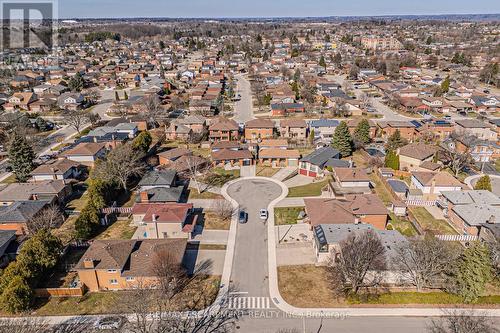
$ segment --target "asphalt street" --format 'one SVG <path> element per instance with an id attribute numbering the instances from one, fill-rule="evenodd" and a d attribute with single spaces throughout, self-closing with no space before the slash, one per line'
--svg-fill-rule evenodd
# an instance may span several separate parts
<path id="1" fill-rule="evenodd" d="M 235 102 L 234 109 L 234 120 L 239 123 L 244 123 L 250 120 L 254 119 L 252 104 L 252 100 L 251 87 L 250 83 L 244 75 L 236 75 L 237 83 L 236 94 L 238 94 L 242 97 L 239 101 Z"/>

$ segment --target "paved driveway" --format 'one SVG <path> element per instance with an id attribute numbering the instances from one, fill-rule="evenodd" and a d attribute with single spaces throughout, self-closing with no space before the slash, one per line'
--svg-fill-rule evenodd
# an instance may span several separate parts
<path id="1" fill-rule="evenodd" d="M 267 250 L 267 225 L 259 217 L 259 210 L 268 206 L 270 202 L 281 194 L 281 187 L 271 181 L 256 179 L 252 180 L 243 180 L 229 186 L 228 190 L 228 194 L 239 203 L 241 209 L 245 210 L 248 214 L 248 222 L 245 224 L 238 224 L 236 237 L 235 248 L 231 277 L 231 281 L 237 290 L 244 293 L 248 293 L 248 296 L 268 296 L 268 273 Z"/>

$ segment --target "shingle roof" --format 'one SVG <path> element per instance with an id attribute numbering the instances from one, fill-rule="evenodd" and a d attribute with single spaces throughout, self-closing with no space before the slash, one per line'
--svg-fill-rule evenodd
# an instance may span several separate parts
<path id="1" fill-rule="evenodd" d="M 440 194 L 455 205 L 472 204 L 479 204 L 500 205 L 500 198 L 496 195 L 489 191 L 485 190 L 469 190 L 465 191 L 444 191 Z"/>
<path id="2" fill-rule="evenodd" d="M 326 162 L 331 159 L 336 159 L 340 155 L 339 151 L 331 147 L 323 147 L 314 151 L 300 160 L 303 162 L 308 162 L 314 165 L 321 166 L 319 167 L 323 168 Z"/>
<path id="3" fill-rule="evenodd" d="M 66 156 L 71 156 L 78 155 L 89 156 L 93 156 L 106 147 L 104 143 L 102 143 L 86 142 L 84 143 L 80 143 L 75 147 L 69 150 L 68 150 L 61 155 Z"/>
<path id="4" fill-rule="evenodd" d="M 472 226 L 478 226 L 489 221 L 492 217 L 497 224 L 500 219 L 500 207 L 496 206 L 480 204 L 467 204 L 465 205 L 458 205 L 453 207 L 452 210 L 459 216 L 468 224 Z"/>
<path id="5" fill-rule="evenodd" d="M 174 182 L 176 175 L 176 170 L 165 169 L 167 170 L 159 170 L 157 171 L 153 170 L 146 173 L 141 180 L 137 186 L 170 186 Z"/>
<path id="6" fill-rule="evenodd" d="M 330 119 L 320 119 L 318 120 L 314 120 L 309 123 L 310 127 L 316 127 L 314 128 L 323 127 L 336 127 L 340 124 L 338 120 Z"/>
<path id="7" fill-rule="evenodd" d="M 401 155 L 409 157 L 420 160 L 423 160 L 428 158 L 435 154 L 435 153 L 438 149 L 436 147 L 422 143 L 412 143 L 407 145 L 400 148 L 399 151 L 399 155 Z"/>
<path id="8" fill-rule="evenodd" d="M 158 154 L 160 156 L 167 159 L 175 159 L 185 155 L 191 155 L 192 153 L 192 151 L 188 149 L 184 148 L 174 148 L 167 151 L 162 152 Z"/>
<path id="9" fill-rule="evenodd" d="M 5 222 L 13 222 L 24 223 L 28 221 L 49 203 L 46 201 L 35 201 L 31 200 L 29 201 L 18 201 L 9 206 L 0 206 L 0 223 Z"/>
<path id="10" fill-rule="evenodd" d="M 463 184 L 447 172 L 427 172 L 423 171 L 421 172 L 412 172 L 412 174 L 422 185 L 427 186 L 431 186 L 433 181 L 435 181 L 435 186 L 447 187 L 452 186 L 457 187 Z"/>
<path id="11" fill-rule="evenodd" d="M 272 120 L 268 119 L 262 119 L 258 118 L 256 119 L 250 120 L 245 123 L 245 128 L 250 128 L 248 129 L 255 128 L 274 128 L 275 124 Z"/>
<path id="12" fill-rule="evenodd" d="M 70 169 L 78 166 L 79 164 L 73 161 L 66 159 L 59 159 L 51 163 L 43 164 L 39 166 L 31 172 L 31 175 L 61 175 L 65 173 Z"/>

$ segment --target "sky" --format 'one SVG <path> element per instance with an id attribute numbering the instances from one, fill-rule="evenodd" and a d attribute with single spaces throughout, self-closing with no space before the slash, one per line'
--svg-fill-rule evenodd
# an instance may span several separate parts
<path id="1" fill-rule="evenodd" d="M 132 17 L 205 18 L 281 17 L 330 16 L 357 16 L 400 15 L 409 14 L 413 15 L 430 14 L 481 14 L 500 13 L 500 0 L 57 0 L 59 5 L 59 18 L 98 18 L 107 17 L 111 18 Z"/>

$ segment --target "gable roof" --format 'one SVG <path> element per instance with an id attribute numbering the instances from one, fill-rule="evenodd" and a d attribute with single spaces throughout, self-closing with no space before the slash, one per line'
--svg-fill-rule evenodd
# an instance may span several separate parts
<path id="1" fill-rule="evenodd" d="M 31 175 L 62 175 L 72 168 L 75 168 L 79 166 L 79 164 L 73 161 L 66 159 L 59 159 L 51 163 L 43 164 L 39 166 L 31 172 Z"/>
<path id="2" fill-rule="evenodd" d="M 341 181 L 349 182 L 356 181 L 360 181 L 365 182 L 370 181 L 370 179 L 367 174 L 365 170 L 358 168 L 349 168 L 335 167 L 333 170 L 336 177 L 337 178 Z"/>
<path id="3" fill-rule="evenodd" d="M 160 153 L 157 155 L 167 159 L 175 159 L 185 155 L 192 155 L 192 151 L 186 148 L 185 148 L 177 147 L 179 148 L 174 148 Z"/>
<path id="4" fill-rule="evenodd" d="M 337 150 L 333 148 L 328 146 L 329 147 L 322 147 L 314 151 L 300 160 L 302 162 L 307 162 L 320 167 L 323 168 L 327 161 L 331 159 L 338 159 L 340 152 Z"/>
<path id="5" fill-rule="evenodd" d="M 268 119 L 256 118 L 257 119 L 250 120 L 245 123 L 245 128 L 250 128 L 248 129 L 257 128 L 274 128 L 275 124 L 272 120 Z"/>
<path id="6" fill-rule="evenodd" d="M 74 155 L 83 156 L 95 156 L 97 153 L 105 148 L 105 144 L 103 143 L 86 142 L 82 142 L 73 148 L 66 151 L 61 155 L 66 156 L 76 156 Z"/>
<path id="7" fill-rule="evenodd" d="M 434 180 L 435 182 L 435 186 L 444 187 L 459 187 L 463 184 L 447 172 L 434 172 L 416 171 L 411 173 L 422 185 L 427 186 L 431 186 Z"/>
<path id="8" fill-rule="evenodd" d="M 462 191 L 444 191 L 440 193 L 444 197 L 454 205 L 473 204 L 479 204 L 500 205 L 500 198 L 496 195 L 489 191 L 485 190 L 469 190 L 465 191 L 461 190 Z"/>
<path id="9" fill-rule="evenodd" d="M 438 149 L 436 147 L 422 143 L 412 143 L 399 148 L 399 155 L 410 157 L 419 160 L 423 160 L 428 158 L 434 155 Z"/>
<path id="10" fill-rule="evenodd" d="M 176 177 L 176 170 L 166 169 L 164 170 L 152 170 L 146 173 L 143 177 L 138 184 L 138 186 L 167 186 L 172 185 Z"/>
<path id="11" fill-rule="evenodd" d="M 0 206 L 0 223 L 5 222 L 10 222 L 25 223 L 28 221 L 49 203 L 46 201 L 38 201 L 30 200 L 28 201 L 15 201 L 12 205 L 8 206 Z"/>

